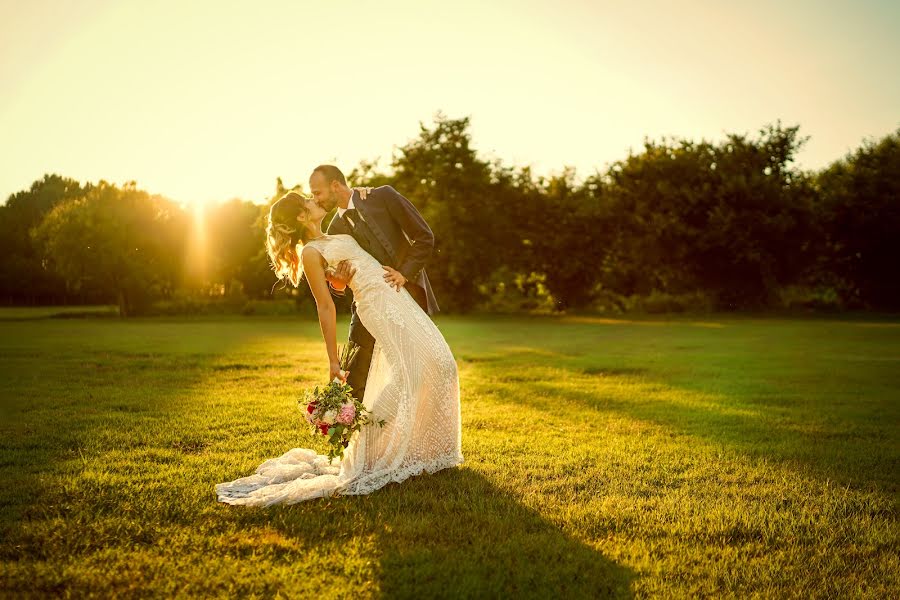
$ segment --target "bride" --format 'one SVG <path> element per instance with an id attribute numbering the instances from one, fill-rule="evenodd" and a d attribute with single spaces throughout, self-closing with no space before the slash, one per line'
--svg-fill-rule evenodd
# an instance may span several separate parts
<path id="1" fill-rule="evenodd" d="M 261 506 L 295 503 L 325 496 L 367 494 L 391 482 L 399 482 L 424 472 L 430 473 L 462 463 L 459 382 L 456 362 L 441 332 L 404 287 L 398 292 L 385 281 L 381 264 L 363 249 L 350 234 L 323 234 L 322 221 L 327 212 L 312 199 L 290 190 L 270 207 L 267 248 L 279 276 L 288 278 L 296 288 L 304 275 L 314 296 L 332 374 L 337 371 L 336 310 L 326 280 L 326 270 L 346 259 L 356 271 L 349 284 L 356 302 L 358 318 L 376 340 L 362 402 L 375 418 L 387 421 L 383 427 L 367 426 L 352 438 L 339 464 L 330 464 L 328 458 L 312 449 L 296 448 L 262 463 L 253 475 L 216 485 L 218 500 L 229 504 Z"/>

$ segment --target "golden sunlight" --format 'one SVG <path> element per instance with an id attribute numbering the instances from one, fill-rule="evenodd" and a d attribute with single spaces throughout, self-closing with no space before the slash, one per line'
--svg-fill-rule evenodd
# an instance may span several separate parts
<path id="1" fill-rule="evenodd" d="M 753 2 L 535 2 L 526 8 L 510 0 L 483 2 L 278 2 L 254 3 L 172 2 L 10 2 L 0 13 L 0 64 L 0 130 L 11 148 L 0 172 L 0 194 L 21 190 L 48 171 L 80 179 L 136 180 L 139 186 L 185 203 L 238 197 L 263 204 L 279 175 L 287 183 L 305 182 L 312 166 L 329 161 L 349 171 L 363 159 L 389 163 L 393 149 L 418 133 L 418 125 L 439 110 L 454 118 L 469 116 L 478 150 L 547 175 L 569 164 L 584 176 L 642 146 L 644 137 L 671 135 L 721 140 L 726 131 L 751 132 L 779 117 L 812 136 L 798 158 L 803 166 L 818 169 L 857 145 L 865 135 L 880 136 L 896 127 L 900 94 L 895 73 L 897 9 L 857 3 L 827 7 L 808 1 L 785 3 Z M 91 152 L 80 151 L 90 139 Z"/>
<path id="2" fill-rule="evenodd" d="M 193 206 L 191 226 L 191 232 L 188 238 L 188 245 L 186 249 L 183 270 L 186 284 L 193 288 L 202 287 L 207 284 L 210 270 L 209 259 L 210 261 L 207 225 L 207 202 L 194 202 Z"/>

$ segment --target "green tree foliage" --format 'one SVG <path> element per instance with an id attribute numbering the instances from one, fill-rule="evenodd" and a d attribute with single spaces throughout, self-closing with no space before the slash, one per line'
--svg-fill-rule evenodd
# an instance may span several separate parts
<path id="1" fill-rule="evenodd" d="M 33 239 L 42 252 L 44 266 L 58 273 L 75 289 L 84 286 L 109 290 L 114 294 L 123 317 L 139 312 L 153 297 L 162 297 L 177 284 L 186 235 L 186 220 L 178 207 L 161 197 L 137 189 L 133 181 L 120 188 L 101 180 L 98 185 L 91 187 L 84 196 L 56 205 L 32 232 Z"/>
<path id="2" fill-rule="evenodd" d="M 77 181 L 54 174 L 47 174 L 40 180 L 34 182 L 29 189 L 10 195 L 5 205 L 0 206 L 0 294 L 9 303 L 47 304 L 64 302 L 76 298 L 68 296 L 64 278 L 56 273 L 43 268 L 41 257 L 29 235 L 29 230 L 40 224 L 46 214 L 56 205 L 84 195 L 90 184 L 84 187 Z M 79 297 L 82 301 L 96 296 L 92 294 Z"/>
<path id="3" fill-rule="evenodd" d="M 811 258 L 811 241 L 813 237 L 813 187 L 808 177 L 790 165 L 805 139 L 798 138 L 798 127 L 783 128 L 780 124 L 762 129 L 757 139 L 731 134 L 720 144 L 682 140 L 645 141 L 644 151 L 612 164 L 607 174 L 606 197 L 610 204 L 613 261 L 608 286 L 627 294 L 648 294 L 654 291 L 682 293 L 703 289 L 715 294 L 722 308 L 764 304 L 770 301 L 778 285 L 793 281 L 807 266 Z"/>
<path id="4" fill-rule="evenodd" d="M 520 254 L 527 262 L 518 266 L 520 271 L 530 270 L 545 275 L 547 287 L 561 309 L 584 306 L 589 302 L 595 284 L 602 272 L 603 261 L 610 251 L 610 242 L 613 235 L 613 224 L 609 219 L 605 187 L 591 183 L 580 185 L 576 183 L 574 169 L 568 168 L 548 179 L 540 179 L 537 190 L 526 194 L 530 197 L 524 205 L 529 214 L 520 227 L 529 233 L 529 243 L 525 247 L 531 251 Z"/>
<path id="5" fill-rule="evenodd" d="M 432 130 L 421 124 L 419 136 L 400 148 L 392 163 L 393 173 L 391 184 L 401 193 L 412 200 L 433 229 L 436 240 L 435 250 L 427 270 L 447 309 L 468 310 L 475 306 L 479 298 L 477 287 L 501 262 L 498 257 L 503 236 L 498 234 L 498 225 L 503 231 L 503 224 L 499 222 L 504 204 L 490 184 L 490 165 L 477 157 L 468 132 L 469 118 L 450 119 L 438 113 Z"/>
<path id="6" fill-rule="evenodd" d="M 392 185 L 419 208 L 436 234 L 436 249 L 427 269 L 442 308 L 449 313 L 476 309 L 545 311 L 591 307 L 600 302 L 662 309 L 687 303 L 724 309 L 772 305 L 785 285 L 825 289 L 827 298 L 839 294 L 848 306 L 900 309 L 900 289 L 893 274 L 900 249 L 900 129 L 879 141 L 871 141 L 818 174 L 801 170 L 793 162 L 805 142 L 797 126 L 767 125 L 754 136 L 731 134 L 718 143 L 685 139 L 645 140 L 643 148 L 580 181 L 571 167 L 546 177 L 535 176 L 529 167 L 512 167 L 480 156 L 472 144 L 469 118 L 451 119 L 438 112 L 431 125 L 420 124 L 418 134 L 396 149 L 386 172 L 366 160 L 348 174 L 351 185 Z M 8 302 L 117 301 L 123 315 L 139 313 L 154 297 L 169 298 L 176 289 L 195 284 L 184 275 L 186 253 L 194 242 L 194 216 L 165 199 L 137 189 L 133 181 L 120 188 L 105 182 L 84 185 L 57 175 L 47 175 L 0 206 L 0 288 Z M 288 296 L 303 304 L 313 302 L 305 284 L 298 290 L 277 287 L 264 246 L 268 207 L 290 189 L 279 178 L 266 206 L 236 199 L 205 209 L 205 276 L 211 289 L 225 288 L 237 301 Z M 336 302 L 346 308 L 351 294 Z"/>
<path id="7" fill-rule="evenodd" d="M 818 269 L 819 277 L 827 280 L 834 278 L 849 303 L 856 306 L 897 310 L 900 306 L 900 282 L 896 275 L 900 258 L 900 127 L 879 141 L 866 140 L 862 146 L 822 172 L 817 179 L 821 227 L 826 239 Z"/>
<path id="8" fill-rule="evenodd" d="M 811 178 L 791 165 L 804 140 L 798 136 L 798 127 L 767 126 L 756 138 L 733 134 L 720 144 L 682 140 L 646 141 L 644 150 L 579 183 L 572 168 L 548 178 L 534 177 L 528 168 L 515 169 L 480 159 L 471 144 L 468 119 L 449 119 L 439 113 L 432 128 L 420 124 L 419 136 L 400 148 L 392 163 L 393 176 L 378 173 L 367 163 L 355 174 L 369 184 L 390 182 L 416 203 L 436 232 L 437 250 L 429 271 L 443 301 L 453 310 L 469 310 L 478 304 L 486 290 L 509 289 L 496 280 L 501 272 L 513 280 L 539 276 L 561 309 L 587 306 L 598 289 L 611 289 L 620 294 L 687 293 L 705 290 L 717 297 L 720 307 L 740 307 L 770 303 L 778 287 L 797 278 L 811 262 L 816 247 Z"/>
<path id="9" fill-rule="evenodd" d="M 577 305 L 589 296 L 592 275 L 591 260 L 582 260 L 590 244 L 586 235 L 597 233 L 595 223 L 589 219 L 597 204 L 578 201 L 594 195 L 576 187 L 573 171 L 567 170 L 559 177 L 535 180 L 529 168 L 509 168 L 498 161 L 490 162 L 479 157 L 471 142 L 469 118 L 451 119 L 438 112 L 432 128 L 420 123 L 419 136 L 401 147 L 392 159 L 392 175 L 377 172 L 372 163 L 364 163 L 350 175 L 352 181 L 369 185 L 391 184 L 416 204 L 434 231 L 437 245 L 427 271 L 444 310 L 469 311 L 484 302 L 486 290 L 492 293 L 517 287 L 524 281 L 546 281 L 547 288 L 558 295 L 560 306 Z M 546 299 L 528 298 L 527 302 L 543 305 Z"/>

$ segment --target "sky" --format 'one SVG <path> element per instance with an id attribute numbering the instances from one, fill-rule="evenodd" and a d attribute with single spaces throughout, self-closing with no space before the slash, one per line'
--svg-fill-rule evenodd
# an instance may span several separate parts
<path id="1" fill-rule="evenodd" d="M 83 181 L 136 182 L 139 187 L 186 204 L 242 199 L 265 203 L 280 176 L 286 184 L 305 183 L 313 166 L 330 161 L 348 172 L 362 160 L 377 160 L 386 167 L 395 149 L 417 136 L 420 124 L 430 125 L 437 110 L 452 118 L 470 117 L 473 145 L 481 155 L 548 175 L 572 165 L 583 178 L 642 148 L 644 139 L 672 136 L 719 141 L 729 133 L 756 135 L 765 124 L 800 125 L 800 133 L 811 137 L 797 159 L 802 168 L 818 169 L 858 147 L 865 138 L 878 138 L 900 128 L 900 2 L 868 0 L 598 1 L 555 0 L 277 1 L 0 0 L 0 202 L 50 172 Z"/>

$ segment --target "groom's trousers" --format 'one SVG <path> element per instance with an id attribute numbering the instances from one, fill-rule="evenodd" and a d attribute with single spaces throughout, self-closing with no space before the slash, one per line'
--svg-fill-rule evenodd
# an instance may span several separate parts
<path id="1" fill-rule="evenodd" d="M 349 375 L 346 382 L 352 387 L 351 395 L 362 402 L 373 353 L 375 339 L 360 321 L 354 303 L 349 330 L 349 340 L 361 346 L 354 359 L 349 365 Z"/>

